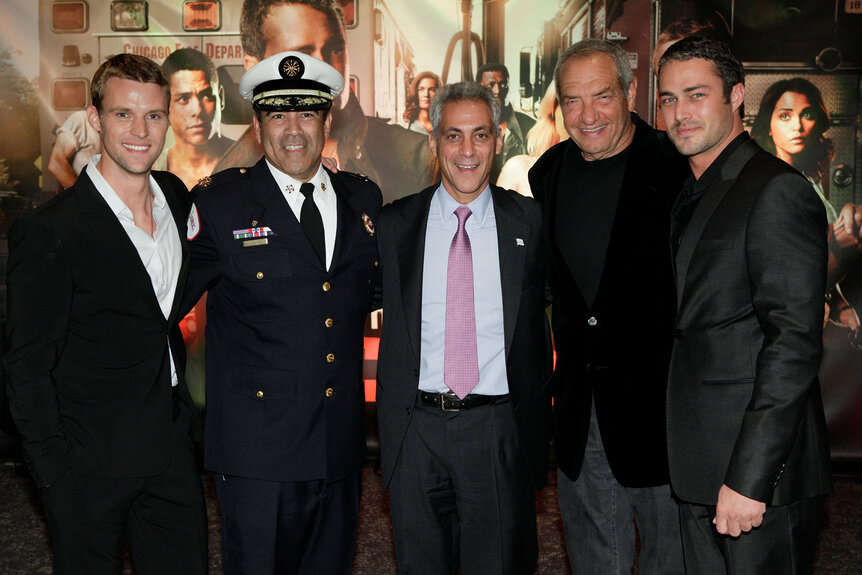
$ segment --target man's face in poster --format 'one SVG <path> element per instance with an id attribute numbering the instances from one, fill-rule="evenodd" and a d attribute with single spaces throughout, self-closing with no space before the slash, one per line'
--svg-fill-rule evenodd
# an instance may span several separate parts
<path id="1" fill-rule="evenodd" d="M 192 146 L 199 146 L 204 144 L 218 132 L 221 113 L 220 87 L 212 85 L 203 70 L 178 70 L 169 79 L 171 91 L 170 122 L 176 138 Z"/>
<path id="2" fill-rule="evenodd" d="M 336 19 L 331 19 L 323 12 L 304 4 L 283 3 L 271 6 L 263 22 L 262 31 L 266 46 L 264 58 L 286 51 L 296 51 L 304 53 L 326 62 L 335 68 L 347 81 L 349 72 L 344 30 Z M 344 90 L 339 98 L 333 102 L 333 108 L 346 105 L 349 90 Z M 247 71 L 259 61 L 253 56 L 245 55 L 245 67 Z"/>
<path id="3" fill-rule="evenodd" d="M 508 81 L 505 77 L 502 71 L 486 71 L 482 73 L 480 81 L 482 85 L 490 89 L 499 102 L 501 109 L 505 107 L 509 87 L 508 86 Z"/>

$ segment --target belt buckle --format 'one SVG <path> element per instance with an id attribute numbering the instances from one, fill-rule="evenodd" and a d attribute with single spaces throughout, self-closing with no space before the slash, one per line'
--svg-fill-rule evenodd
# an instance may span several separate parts
<path id="1" fill-rule="evenodd" d="M 448 410 L 445 406 L 445 398 L 449 397 L 450 398 L 457 398 L 457 395 L 452 392 L 446 393 L 440 393 L 440 407 L 442 411 L 451 412 L 455 412 L 460 411 L 460 408 L 448 408 Z"/>

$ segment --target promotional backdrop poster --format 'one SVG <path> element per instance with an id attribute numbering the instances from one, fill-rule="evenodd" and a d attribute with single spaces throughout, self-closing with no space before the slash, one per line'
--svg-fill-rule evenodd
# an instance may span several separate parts
<path id="1" fill-rule="evenodd" d="M 860 105 L 862 0 L 665 1 L 647 0 L 335 0 L 343 15 L 344 27 L 331 25 L 314 8 L 296 9 L 280 22 L 286 38 L 305 38 L 304 43 L 279 48 L 318 52 L 346 75 L 348 88 L 333 108 L 333 126 L 340 163 L 379 180 L 386 201 L 412 193 L 435 178 L 435 167 L 429 164 L 421 110 L 428 87 L 474 78 L 479 65 L 502 62 L 509 72 L 507 101 L 517 113 L 554 124 L 553 70 L 561 50 L 589 36 L 618 42 L 629 55 L 638 85 L 636 112 L 661 129 L 655 106 L 654 57 L 682 35 L 697 32 L 728 40 L 744 62 L 747 74 L 744 124 L 749 131 L 763 126 L 758 141 L 770 151 L 782 150 L 779 126 L 793 119 L 776 112 L 776 100 L 791 104 L 813 132 L 803 153 L 795 155 L 794 165 L 838 212 L 847 203 L 862 203 Z M 216 168 L 254 163 L 257 153 L 249 141 L 250 107 L 236 89 L 249 61 L 241 31 L 242 0 L 38 0 L 3 0 L 4 19 L 0 22 L 0 112 L 0 269 L 5 269 L 6 236 L 13 219 L 61 191 L 57 179 L 47 167 L 62 125 L 70 126 L 89 104 L 90 78 L 107 56 L 124 51 L 146 56 L 161 64 L 175 51 L 186 47 L 202 52 L 214 65 L 222 88 L 220 130 L 224 151 Z M 828 295 L 833 311 L 825 331 L 821 378 L 834 458 L 862 459 L 862 347 L 856 310 L 862 308 L 862 264 L 858 257 L 846 262 Z M 512 128 L 503 153 L 512 166 L 501 183 L 523 192 L 526 171 L 544 146 L 526 146 L 527 135 Z M 183 323 L 191 358 L 188 375 L 195 399 L 203 405 L 203 305 Z M 373 402 L 379 315 L 369 317 L 366 342 L 366 400 Z M 169 134 L 160 167 L 166 167 L 167 151 L 182 134 Z M 632 326 L 632 345 L 638 345 L 638 326 Z M 5 322 L 5 291 L 2 287 L 2 318 Z"/>

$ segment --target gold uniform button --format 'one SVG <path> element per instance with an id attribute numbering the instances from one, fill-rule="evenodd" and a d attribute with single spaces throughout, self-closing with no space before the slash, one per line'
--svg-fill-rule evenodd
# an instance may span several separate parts
<path id="1" fill-rule="evenodd" d="M 256 396 L 259 398 L 263 398 L 264 394 L 264 392 L 260 390 L 256 392 Z"/>
<path id="2" fill-rule="evenodd" d="M 257 272 L 256 277 L 258 279 L 263 279 L 264 275 L 263 272 Z"/>
<path id="3" fill-rule="evenodd" d="M 379 261 L 377 260 L 375 260 L 374 265 L 376 267 L 380 266 L 379 265 Z"/>
<path id="4" fill-rule="evenodd" d="M 330 363 L 334 362 L 335 357 L 333 353 L 330 353 L 326 355 L 326 360 L 329 364 Z"/>
<path id="5" fill-rule="evenodd" d="M 334 394 L 334 390 L 331 388 L 327 388 L 325 391 L 325 395 L 327 398 L 332 396 Z"/>
<path id="6" fill-rule="evenodd" d="M 334 323 L 334 322 L 332 318 L 327 318 L 324 323 L 327 328 L 331 328 Z"/>
<path id="7" fill-rule="evenodd" d="M 322 285 L 322 287 L 323 291 L 327 292 L 330 291 L 331 287 L 331 286 L 329 282 L 324 282 Z"/>

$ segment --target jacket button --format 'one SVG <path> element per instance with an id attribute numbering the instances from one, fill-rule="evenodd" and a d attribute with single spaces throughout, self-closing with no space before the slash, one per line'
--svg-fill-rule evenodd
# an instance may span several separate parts
<path id="1" fill-rule="evenodd" d="M 377 267 L 379 266 L 379 261 L 377 260 L 374 261 L 374 266 Z"/>
<path id="2" fill-rule="evenodd" d="M 325 396 L 328 398 L 333 396 L 334 392 L 333 388 L 330 387 L 325 390 Z"/>
<path id="3" fill-rule="evenodd" d="M 324 282 L 322 285 L 322 287 L 323 291 L 327 292 L 330 291 L 331 287 L 331 286 L 329 282 Z"/>
<path id="4" fill-rule="evenodd" d="M 329 364 L 330 363 L 334 362 L 335 358 L 334 354 L 332 353 L 330 353 L 326 355 L 326 360 Z"/>
<path id="5" fill-rule="evenodd" d="M 334 323 L 334 322 L 332 318 L 327 318 L 324 323 L 327 328 L 331 328 Z"/>
<path id="6" fill-rule="evenodd" d="M 256 277 L 258 279 L 263 279 L 264 275 L 263 272 L 257 272 Z"/>
<path id="7" fill-rule="evenodd" d="M 406 414 L 409 415 L 411 414 L 411 409 L 412 408 L 408 407 L 406 409 L 405 407 Z"/>
<path id="8" fill-rule="evenodd" d="M 595 317 L 591 317 L 587 320 L 587 324 L 591 327 L 593 327 L 597 325 L 598 321 Z"/>
<path id="9" fill-rule="evenodd" d="M 258 390 L 256 393 L 256 395 L 258 398 L 262 398 L 264 397 L 264 393 L 262 390 Z"/>
<path id="10" fill-rule="evenodd" d="M 674 329 L 674 338 L 677 340 L 681 340 L 684 338 L 684 334 L 683 330 L 676 328 L 678 329 Z"/>

